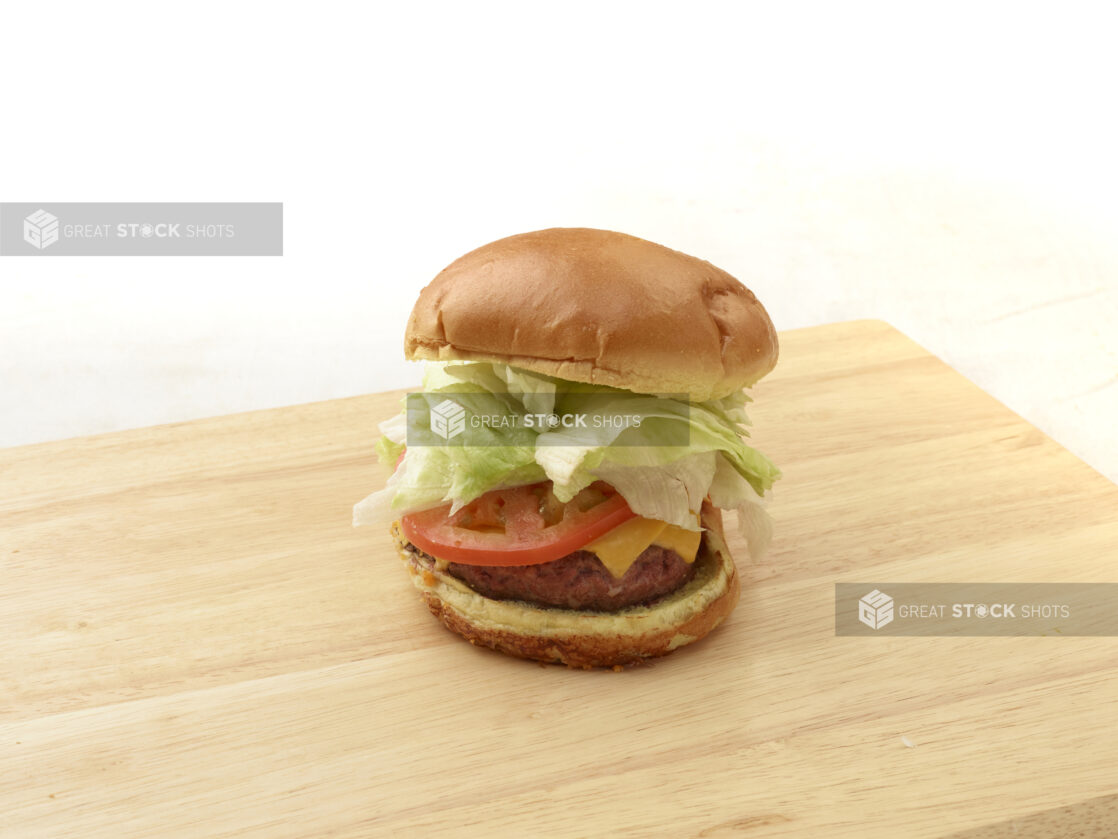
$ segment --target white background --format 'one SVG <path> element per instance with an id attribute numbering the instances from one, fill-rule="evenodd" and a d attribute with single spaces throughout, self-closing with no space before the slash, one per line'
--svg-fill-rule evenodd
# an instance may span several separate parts
<path id="1" fill-rule="evenodd" d="M 0 134 L 0 201 L 283 201 L 286 254 L 281 258 L 0 258 L 0 445 L 12 445 L 414 385 L 419 371 L 402 360 L 403 325 L 419 288 L 458 254 L 503 235 L 554 225 L 600 226 L 630 232 L 709 259 L 756 290 L 780 330 L 865 316 L 889 320 L 1112 478 L 1118 480 L 1118 238 L 1118 54 L 1108 4 L 924 4 L 921 12 L 906 4 L 617 4 L 303 5 L 301 13 L 277 3 L 7 4 L 0 27 L 0 67 L 6 82 Z"/>

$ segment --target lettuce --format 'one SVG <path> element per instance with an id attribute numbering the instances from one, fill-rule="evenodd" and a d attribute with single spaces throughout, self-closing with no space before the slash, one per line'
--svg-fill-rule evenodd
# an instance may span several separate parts
<path id="1" fill-rule="evenodd" d="M 489 490 L 545 480 L 552 480 L 557 498 L 566 501 L 597 479 L 612 484 L 638 515 L 697 530 L 696 512 L 707 495 L 717 507 L 736 510 L 755 557 L 762 551 L 770 528 L 761 501 L 781 473 L 764 455 L 744 443 L 747 396 L 743 393 L 699 404 L 669 397 L 636 395 L 613 388 L 572 383 L 502 364 L 475 362 L 428 363 L 422 389 L 429 394 L 467 394 L 472 409 L 481 403 L 488 414 L 582 414 L 603 419 L 578 428 L 538 429 L 484 429 L 481 445 L 410 446 L 384 489 L 369 496 L 354 507 L 354 524 L 383 523 L 408 513 L 448 503 L 457 509 Z M 407 440 L 404 413 L 380 424 L 383 436 L 376 446 L 382 461 L 394 463 Z M 610 419 L 635 414 L 642 418 L 638 428 Z"/>

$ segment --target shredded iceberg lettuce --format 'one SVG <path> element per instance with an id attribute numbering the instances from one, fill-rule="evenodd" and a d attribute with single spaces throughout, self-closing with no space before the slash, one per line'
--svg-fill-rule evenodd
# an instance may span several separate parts
<path id="1" fill-rule="evenodd" d="M 638 395 L 603 386 L 579 385 L 502 364 L 482 362 L 428 363 L 424 377 L 424 393 L 469 394 L 472 400 L 486 399 L 487 410 L 509 414 L 580 413 L 594 419 L 583 427 L 548 429 L 483 429 L 485 445 L 407 446 L 404 412 L 381 424 L 377 452 L 383 462 L 393 463 L 405 453 L 385 487 L 354 507 L 354 524 L 379 524 L 409 513 L 449 503 L 455 511 L 489 490 L 550 479 L 559 500 L 566 501 L 597 479 L 613 485 L 636 514 L 693 530 L 698 527 L 695 514 L 708 494 L 714 506 L 737 511 L 753 557 L 761 555 L 771 529 L 762 499 L 781 473 L 764 455 L 744 443 L 747 396 L 741 392 L 719 400 L 697 403 L 667 397 Z M 613 421 L 614 417 L 639 415 L 640 427 Z"/>

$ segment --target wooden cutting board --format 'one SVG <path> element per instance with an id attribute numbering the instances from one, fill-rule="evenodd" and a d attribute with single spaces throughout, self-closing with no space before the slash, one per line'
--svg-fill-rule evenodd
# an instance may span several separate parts
<path id="1" fill-rule="evenodd" d="M 1118 581 L 1118 488 L 898 332 L 880 321 L 859 321 L 784 333 L 780 367 L 754 391 L 755 441 L 785 470 L 772 506 L 777 540 L 763 562 L 741 564 L 744 594 L 738 611 L 708 639 L 654 664 L 619 673 L 574 671 L 513 660 L 460 642 L 426 613 L 383 532 L 350 528 L 351 505 L 384 480 L 372 454 L 376 423 L 396 411 L 400 394 L 381 394 L 0 451 L 0 835 L 7 837 L 646 836 L 940 836 L 963 830 L 974 836 L 1116 835 L 1118 825 L 1118 640 L 1109 638 L 836 638 L 832 596 L 835 581 Z"/>

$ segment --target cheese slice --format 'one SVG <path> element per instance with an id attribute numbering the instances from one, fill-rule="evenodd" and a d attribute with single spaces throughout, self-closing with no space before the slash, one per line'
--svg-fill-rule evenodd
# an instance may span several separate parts
<path id="1" fill-rule="evenodd" d="M 691 531 L 656 520 L 637 517 L 622 524 L 587 545 L 583 548 L 594 553 L 615 578 L 621 578 L 644 550 L 653 544 L 672 549 L 687 562 L 692 562 L 696 557 L 702 532 Z"/>
<path id="2" fill-rule="evenodd" d="M 661 546 L 672 550 L 683 558 L 688 563 L 693 562 L 697 554 L 702 536 L 701 531 L 693 531 L 671 525 L 666 525 L 663 531 L 654 539 L 653 544 Z"/>
<path id="3" fill-rule="evenodd" d="M 640 517 L 636 517 L 622 524 L 585 546 L 585 550 L 593 552 L 616 579 L 622 577 L 636 559 L 660 534 L 668 526 L 665 522 Z"/>

